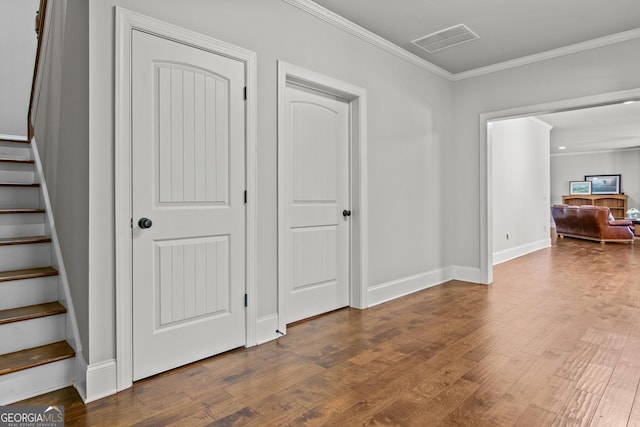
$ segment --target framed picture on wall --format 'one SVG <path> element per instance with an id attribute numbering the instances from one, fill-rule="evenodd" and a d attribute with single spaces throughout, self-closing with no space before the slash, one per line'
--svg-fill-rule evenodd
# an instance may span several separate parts
<path id="1" fill-rule="evenodd" d="M 589 175 L 585 176 L 585 181 L 590 181 L 592 185 L 591 186 L 591 194 L 597 195 L 600 194 L 619 194 L 621 186 L 621 174 L 613 174 L 611 175 Z"/>
<path id="2" fill-rule="evenodd" d="M 570 181 L 570 190 L 569 195 L 590 195 L 592 190 L 592 181 Z"/>

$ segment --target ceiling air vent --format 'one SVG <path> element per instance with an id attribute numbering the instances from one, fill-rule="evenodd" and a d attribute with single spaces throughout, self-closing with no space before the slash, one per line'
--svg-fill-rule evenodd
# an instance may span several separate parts
<path id="1" fill-rule="evenodd" d="M 425 36 L 412 41 L 412 43 L 430 53 L 432 53 L 463 43 L 480 38 L 479 36 L 462 23 Z"/>

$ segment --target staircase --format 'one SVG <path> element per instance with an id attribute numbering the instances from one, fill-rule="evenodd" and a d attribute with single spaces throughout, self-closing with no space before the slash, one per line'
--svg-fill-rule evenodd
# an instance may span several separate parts
<path id="1" fill-rule="evenodd" d="M 53 250 L 51 237 L 45 235 L 45 210 L 40 186 L 37 182 L 34 158 L 29 141 L 0 140 L 0 406 L 72 384 L 75 362 L 75 352 L 66 340 L 68 328 L 67 309 L 59 300 L 64 300 L 59 290 L 58 272 L 52 265 Z"/>

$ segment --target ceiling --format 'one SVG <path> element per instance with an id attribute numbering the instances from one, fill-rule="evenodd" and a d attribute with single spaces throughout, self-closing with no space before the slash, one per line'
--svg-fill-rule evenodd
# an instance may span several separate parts
<path id="1" fill-rule="evenodd" d="M 585 152 L 640 147 L 640 102 L 629 104 L 615 104 L 535 116 L 554 127 L 551 132 L 551 154 Z M 559 149 L 563 145 L 565 149 Z"/>
<path id="2" fill-rule="evenodd" d="M 640 1 L 634 0 L 418 0 L 314 0 L 318 4 L 453 74 L 464 72 L 612 35 L 640 27 Z M 479 35 L 479 39 L 445 49 L 431 54 L 413 45 L 411 41 L 429 34 L 459 24 L 464 24 Z"/>
<path id="3" fill-rule="evenodd" d="M 593 40 L 608 37 L 615 41 L 622 32 L 640 30 L 640 1 L 633 0 L 397 0 L 313 0 L 317 4 L 456 76 L 468 75 L 479 69 L 536 55 L 544 55 L 552 50 L 566 48 L 580 43 L 596 46 Z M 640 101 L 630 105 L 616 104 L 536 116 L 552 126 L 551 154 L 571 153 L 640 147 Z M 413 45 L 410 41 L 459 24 L 464 24 L 481 37 L 434 53 L 429 53 Z M 560 151 L 559 146 L 567 147 Z"/>

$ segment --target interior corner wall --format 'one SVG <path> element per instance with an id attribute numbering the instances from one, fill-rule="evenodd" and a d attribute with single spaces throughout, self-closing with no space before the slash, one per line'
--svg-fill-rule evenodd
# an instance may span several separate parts
<path id="1" fill-rule="evenodd" d="M 559 154 L 551 156 L 551 204 L 562 204 L 562 196 L 569 194 L 569 181 L 582 181 L 585 175 L 621 174 L 621 189 L 628 197 L 628 208 L 640 209 L 640 148 L 593 153 Z"/>
<path id="2" fill-rule="evenodd" d="M 257 98 L 258 118 L 257 164 L 258 200 L 257 260 L 258 296 L 258 318 L 272 316 L 277 310 L 277 61 L 282 60 L 363 88 L 367 91 L 368 139 L 369 287 L 444 269 L 443 192 L 447 191 L 442 164 L 443 151 L 451 145 L 452 83 L 383 50 L 281 0 L 181 0 L 91 0 L 90 5 L 90 189 L 91 197 L 90 230 L 90 334 L 97 337 L 91 344 L 91 364 L 115 358 L 114 164 L 114 6 L 118 6 L 198 32 L 257 53 Z"/>
<path id="3" fill-rule="evenodd" d="M 2 65 L 0 69 L 0 109 L 0 134 L 17 137 L 27 137 L 27 117 L 37 42 L 37 38 L 34 29 L 35 16 L 39 6 L 39 0 L 21 0 L 17 1 L 6 1 L 0 2 L 0 28 L 2 28 L 2 36 L 0 40 L 0 58 L 2 58 Z"/>
<path id="4" fill-rule="evenodd" d="M 493 250 L 494 264 L 517 257 L 549 245 L 550 153 L 550 127 L 532 118 L 520 118 L 492 122 L 490 131 L 493 157 Z"/>
<path id="5" fill-rule="evenodd" d="M 486 178 L 480 176 L 480 115 L 514 108 L 619 91 L 640 88 L 640 75 L 637 71 L 640 67 L 640 39 L 632 40 L 485 75 L 454 82 L 453 96 L 454 143 L 444 168 L 457 202 L 454 209 L 446 219 L 446 228 L 450 230 L 449 255 L 452 264 L 474 269 L 480 269 L 480 230 L 487 225 L 480 224 L 481 194 L 481 180 Z"/>
<path id="6" fill-rule="evenodd" d="M 89 179 L 88 168 L 89 147 L 88 140 L 88 90 L 89 84 L 88 59 L 88 4 L 85 0 L 58 0 L 49 2 L 52 8 L 48 48 L 45 56 L 41 58 L 44 62 L 43 78 L 35 114 L 34 129 L 50 199 L 55 223 L 66 271 L 85 358 L 89 349 L 88 303 L 89 299 L 88 276 L 89 203 L 88 194 Z"/>

